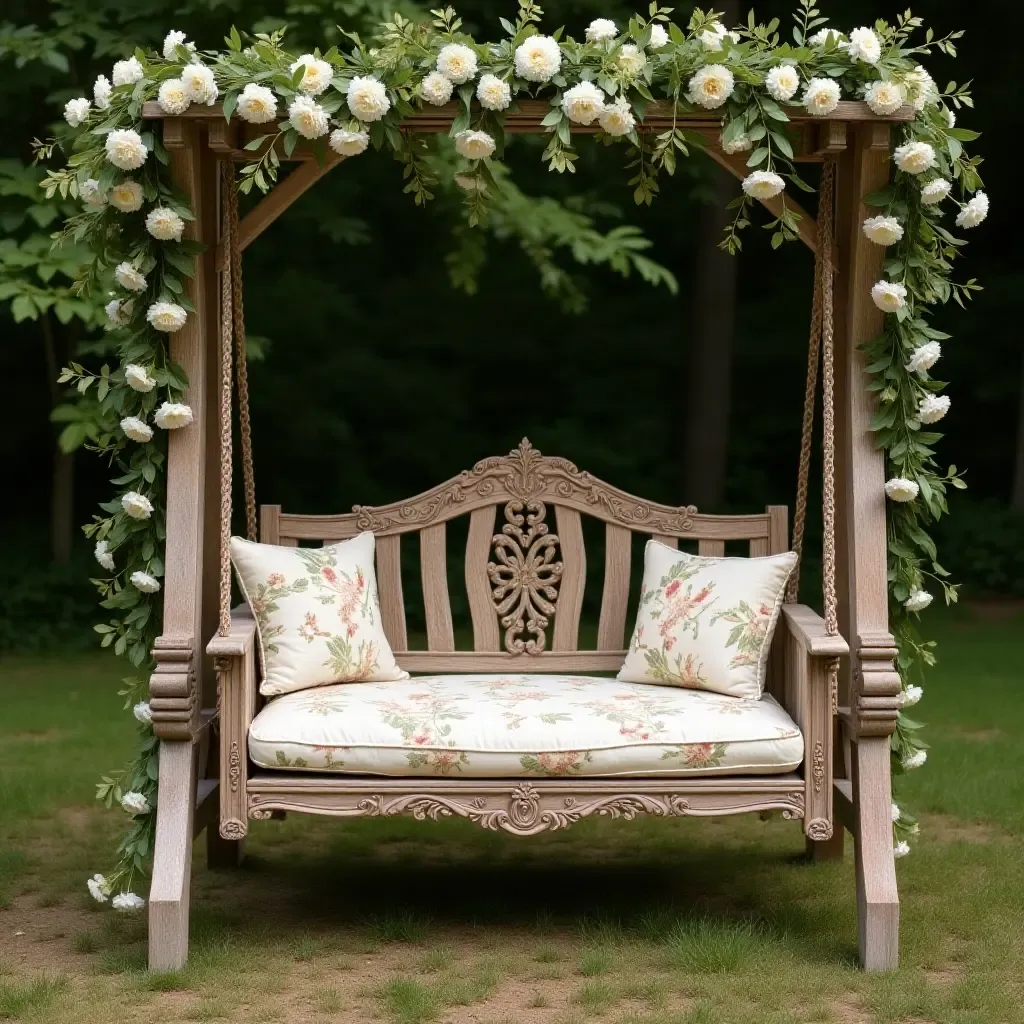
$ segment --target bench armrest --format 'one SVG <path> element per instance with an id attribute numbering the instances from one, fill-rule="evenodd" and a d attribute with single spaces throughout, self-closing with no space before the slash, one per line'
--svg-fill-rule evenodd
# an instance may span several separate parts
<path id="1" fill-rule="evenodd" d="M 802 646 L 806 653 L 814 657 L 831 657 L 847 655 L 849 651 L 848 642 L 841 636 L 829 636 L 826 631 L 826 624 L 823 618 L 812 609 L 806 606 L 797 604 L 785 604 L 782 610 L 791 636 Z"/>
<path id="2" fill-rule="evenodd" d="M 230 631 L 225 635 L 216 634 L 207 645 L 207 653 L 215 659 L 218 681 L 218 700 L 220 727 L 220 798 L 219 833 L 225 839 L 240 840 L 246 835 L 248 818 L 246 789 L 248 772 L 247 740 L 249 728 L 257 711 L 258 691 L 258 661 L 256 649 L 256 623 L 247 605 L 232 610 Z"/>

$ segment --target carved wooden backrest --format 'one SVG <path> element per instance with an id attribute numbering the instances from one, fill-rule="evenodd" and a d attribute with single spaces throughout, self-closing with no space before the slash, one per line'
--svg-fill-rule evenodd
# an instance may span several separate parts
<path id="1" fill-rule="evenodd" d="M 525 439 L 506 456 L 484 459 L 471 469 L 414 498 L 380 507 L 355 506 L 352 513 L 332 516 L 286 515 L 279 506 L 262 506 L 260 530 L 262 542 L 289 545 L 312 541 L 335 542 L 371 530 L 376 536 L 378 585 L 384 628 L 400 665 L 410 671 L 616 671 L 623 662 L 633 532 L 650 536 L 676 547 L 680 539 L 696 541 L 700 555 L 721 556 L 727 541 L 748 541 L 750 557 L 788 551 L 787 507 L 771 506 L 762 514 L 743 516 L 701 516 L 695 507 L 672 507 L 645 501 L 602 482 L 565 459 L 544 456 Z M 581 514 L 605 522 L 605 563 L 596 650 L 577 650 L 587 568 Z M 474 639 L 474 651 L 456 651 L 447 572 L 447 521 L 469 515 L 465 562 L 465 582 Z M 401 574 L 401 536 L 418 531 L 428 650 L 410 652 Z M 496 530 L 499 510 L 503 521 Z"/>

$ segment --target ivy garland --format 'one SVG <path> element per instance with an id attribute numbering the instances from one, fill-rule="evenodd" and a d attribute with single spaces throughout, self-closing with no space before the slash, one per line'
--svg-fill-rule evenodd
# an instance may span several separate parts
<path id="1" fill-rule="evenodd" d="M 417 109 L 455 99 L 460 109 L 451 129 L 470 224 L 481 223 L 503 176 L 504 115 L 522 95 L 548 99 L 546 163 L 555 171 L 572 172 L 577 158 L 572 124 L 599 124 L 598 142 L 623 143 L 635 200 L 647 204 L 699 138 L 676 126 L 656 135 L 638 132 L 648 103 L 663 97 L 682 115 L 696 108 L 722 110 L 722 148 L 748 154 L 749 172 L 722 247 L 736 253 L 756 200 L 782 194 L 782 214 L 768 224 L 774 247 L 797 237 L 798 214 L 785 204 L 785 183 L 811 192 L 794 167 L 786 109 L 798 105 L 827 117 L 841 97 L 864 99 L 880 115 L 912 103 L 917 117 L 901 125 L 894 183 L 865 200 L 880 212 L 863 225 L 870 240 L 890 247 L 883 280 L 871 292 L 886 314 L 883 334 L 865 346 L 878 410 L 873 426 L 888 463 L 890 600 L 906 706 L 920 699 L 917 672 L 934 662 L 933 644 L 922 642 L 912 621 L 930 601 L 929 582 L 956 600 L 926 528 L 947 512 L 946 488 L 965 486 L 954 466 L 941 474 L 933 449 L 941 434 L 925 429 L 949 408 L 940 383 L 928 376 L 948 336 L 928 325 L 930 310 L 952 299 L 962 304 L 978 286 L 951 281 L 952 265 L 963 244 L 944 224 L 943 200 L 957 191 L 957 227 L 974 227 L 988 213 L 975 158 L 963 150 L 978 134 L 956 127 L 954 111 L 973 104 L 967 88 L 952 82 L 941 91 L 918 61 L 934 51 L 955 57 L 959 31 L 912 46 L 911 36 L 923 23 L 909 14 L 846 34 L 830 29 L 811 0 L 799 0 L 791 42 L 781 41 L 778 20 L 726 30 L 715 13 L 696 10 L 685 28 L 670 21 L 671 9 L 651 2 L 648 17 L 633 17 L 624 31 L 606 18 L 592 22 L 583 41 L 539 32 L 542 11 L 534 0 L 519 0 L 516 22 L 499 19 L 506 35 L 496 43 L 476 43 L 451 8 L 435 11 L 428 25 L 393 15 L 370 44 L 346 32 L 352 48 L 296 56 L 283 49 L 283 33 L 228 36 L 226 51 L 198 51 L 179 31 L 168 34 L 161 54 L 139 50 L 96 81 L 93 100 L 71 100 L 64 113 L 74 133 L 39 148 L 44 159 L 59 145 L 69 159 L 42 182 L 47 194 L 82 199 L 84 206 L 54 239 L 85 242 L 95 255 L 75 287 L 81 292 L 114 289 L 107 309 L 122 365 L 95 373 L 73 362 L 59 378 L 84 394 L 94 387 L 107 427 L 92 446 L 115 466 L 118 495 L 84 528 L 107 575 L 94 581 L 111 619 L 95 628 L 137 671 L 120 690 L 139 723 L 140 753 L 121 773 L 102 778 L 97 794 L 108 806 L 117 801 L 132 816 L 113 873 L 88 880 L 93 896 L 127 910 L 144 904 L 131 889 L 153 850 L 158 759 L 146 696 L 151 649 L 159 628 L 165 532 L 165 431 L 188 427 L 187 379 L 170 358 L 165 338 L 193 312 L 185 293 L 200 245 L 181 238 L 192 211 L 169 179 L 169 159 L 157 132 L 142 119 L 143 103 L 156 98 L 168 114 L 181 114 L 191 103 L 223 103 L 224 114 L 267 126 L 267 133 L 248 144 L 254 158 L 241 169 L 240 190 L 268 190 L 276 179 L 280 156 L 307 138 L 319 159 L 388 147 L 402 164 L 406 190 L 419 205 L 431 199 L 443 137 L 403 134 L 399 124 Z M 896 773 L 915 767 L 927 758 L 918 723 L 901 713 L 891 749 Z M 895 853 L 903 854 L 917 823 L 894 805 Z"/>

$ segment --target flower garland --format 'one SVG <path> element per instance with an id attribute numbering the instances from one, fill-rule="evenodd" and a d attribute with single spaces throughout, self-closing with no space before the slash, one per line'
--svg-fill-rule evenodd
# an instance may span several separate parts
<path id="1" fill-rule="evenodd" d="M 60 144 L 71 154 L 43 183 L 47 193 L 80 198 L 84 207 L 56 237 L 87 241 L 95 255 L 77 287 L 113 290 L 106 310 L 123 365 L 94 374 L 73 363 L 60 376 L 84 394 L 93 385 L 108 427 L 95 446 L 118 468 L 118 494 L 86 528 L 106 576 L 95 581 L 112 619 L 95 629 L 140 671 L 121 691 L 140 726 L 140 753 L 120 774 L 102 778 L 97 795 L 132 816 L 114 873 L 88 880 L 94 898 L 129 911 L 145 904 L 131 889 L 153 848 L 158 760 L 146 692 L 151 648 L 158 631 L 165 522 L 164 475 L 166 431 L 188 427 L 193 413 L 182 400 L 188 381 L 169 357 L 166 340 L 193 312 L 184 291 L 200 246 L 181 237 L 192 212 L 171 183 L 159 134 L 142 120 L 143 102 L 155 99 L 167 115 L 221 102 L 225 114 L 268 129 L 246 146 L 255 155 L 241 170 L 240 190 L 271 188 L 281 156 L 306 139 L 321 160 L 331 151 L 346 159 L 387 146 L 404 166 L 405 190 L 421 205 L 437 185 L 430 156 L 444 139 L 403 133 L 400 122 L 418 109 L 459 101 L 451 133 L 471 225 L 481 222 L 498 183 L 490 162 L 504 153 L 504 116 L 522 95 L 548 98 L 546 164 L 557 172 L 575 170 L 574 126 L 599 126 L 599 141 L 624 144 L 636 202 L 649 203 L 697 138 L 676 126 L 657 135 L 637 130 L 656 95 L 671 101 L 678 114 L 694 108 L 722 111 L 721 147 L 730 154 L 747 152 L 748 172 L 722 247 L 736 253 L 756 201 L 782 195 L 782 213 L 768 225 L 774 247 L 797 237 L 798 215 L 784 203 L 787 183 L 811 191 L 794 166 L 787 106 L 827 118 L 843 97 L 863 99 L 881 117 L 912 103 L 918 116 L 901 126 L 894 183 L 865 200 L 880 212 L 863 223 L 866 238 L 889 249 L 884 278 L 872 287 L 872 299 L 886 315 L 883 335 L 865 345 L 878 409 L 873 426 L 886 453 L 890 596 L 906 707 L 923 695 L 914 672 L 934 662 L 933 645 L 920 640 L 912 621 L 931 601 L 930 583 L 956 599 L 925 528 L 946 512 L 946 488 L 965 486 L 953 466 L 943 475 L 935 463 L 933 425 L 949 411 L 949 400 L 929 375 L 948 336 L 928 325 L 929 310 L 951 298 L 962 304 L 978 286 L 951 281 L 952 264 L 963 244 L 943 223 L 943 204 L 958 203 L 957 228 L 974 228 L 989 212 L 976 165 L 963 149 L 977 134 L 955 127 L 955 111 L 973 104 L 965 86 L 940 91 L 917 58 L 934 50 L 954 57 L 960 32 L 910 45 L 921 19 L 906 15 L 845 33 L 831 29 L 810 0 L 799 0 L 791 42 L 781 42 L 778 20 L 727 30 L 714 14 L 696 10 L 683 29 L 657 1 L 623 28 L 601 17 L 586 27 L 583 42 L 538 30 L 542 12 L 534 0 L 518 0 L 518 15 L 497 43 L 479 43 L 464 33 L 453 8 L 435 11 L 431 24 L 416 24 L 395 13 L 370 45 L 350 32 L 351 49 L 293 55 L 283 48 L 282 33 L 257 34 L 246 42 L 232 29 L 225 51 L 200 51 L 178 31 L 169 32 L 160 54 L 139 50 L 96 81 L 92 97 L 68 101 L 64 117 L 75 132 Z M 917 723 L 901 712 L 892 745 L 895 772 L 923 765 L 927 755 Z M 911 815 L 893 804 L 895 854 L 903 855 L 917 826 Z"/>

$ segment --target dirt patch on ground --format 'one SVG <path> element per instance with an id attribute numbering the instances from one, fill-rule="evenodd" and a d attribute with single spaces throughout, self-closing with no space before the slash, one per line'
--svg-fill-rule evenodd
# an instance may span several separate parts
<path id="1" fill-rule="evenodd" d="M 931 840 L 943 843 L 959 843 L 982 844 L 1010 841 L 1014 838 L 991 823 L 974 822 L 956 817 L 945 815 L 930 814 L 922 817 L 921 827 Z"/>
<path id="2" fill-rule="evenodd" d="M 97 913 L 75 907 L 72 902 L 65 901 L 49 906 L 41 906 L 38 892 L 15 897 L 7 908 L 0 913 L 0 957 L 8 967 L 20 974 L 19 967 L 29 973 L 64 973 L 77 962 L 82 967 L 96 959 L 89 954 L 75 951 L 73 944 L 77 936 L 92 934 L 100 924 Z"/>
<path id="3" fill-rule="evenodd" d="M 963 603 L 973 617 L 979 620 L 1002 621 L 1019 616 L 1024 616 L 1024 600 L 1016 599 L 994 599 L 983 601 L 971 601 Z"/>

